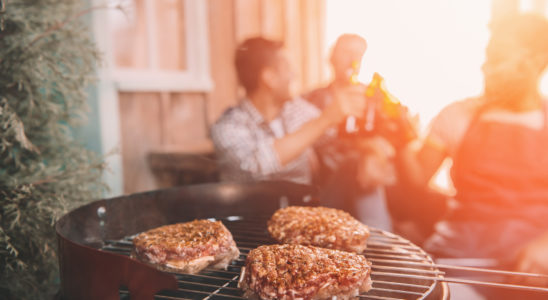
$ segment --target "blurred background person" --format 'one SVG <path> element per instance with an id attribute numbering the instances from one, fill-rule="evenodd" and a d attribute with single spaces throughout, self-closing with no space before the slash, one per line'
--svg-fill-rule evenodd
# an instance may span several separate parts
<path id="1" fill-rule="evenodd" d="M 380 136 L 354 139 L 341 138 L 340 132 L 333 131 L 332 134 L 340 136 L 331 143 L 327 143 L 316 149 L 319 157 L 319 178 L 323 187 L 321 193 L 322 202 L 328 206 L 344 209 L 368 225 L 391 231 L 392 223 L 386 204 L 383 185 L 394 183 L 395 174 L 391 159 L 394 154 L 393 146 Z M 336 41 L 332 49 L 329 61 L 333 72 L 333 79 L 325 86 L 314 90 L 304 95 L 304 98 L 321 110 L 326 109 L 334 100 L 338 92 L 353 86 L 359 86 L 365 90 L 366 86 L 356 80 L 361 67 L 361 63 L 368 45 L 364 38 L 356 34 L 342 34 Z M 339 127 L 339 131 L 344 129 Z"/>
<path id="2" fill-rule="evenodd" d="M 322 111 L 302 99 L 292 97 L 291 84 L 294 79 L 290 64 L 281 42 L 255 37 L 246 40 L 237 47 L 235 54 L 235 64 L 237 76 L 240 84 L 245 90 L 245 98 L 236 106 L 227 109 L 211 128 L 211 134 L 218 160 L 222 181 L 287 180 L 305 184 L 312 184 L 316 158 L 312 146 L 331 128 L 342 121 L 348 115 L 359 116 L 365 107 L 365 100 L 360 96 L 364 93 L 356 85 L 334 93 L 334 100 Z"/>
<path id="3" fill-rule="evenodd" d="M 439 257 L 474 258 L 493 258 L 498 260 L 502 267 L 514 266 L 516 270 L 548 274 L 548 184 L 548 124 L 546 99 L 539 93 L 539 81 L 548 63 L 548 22 L 543 16 L 532 14 L 514 14 L 492 23 L 492 34 L 486 50 L 486 60 L 482 68 L 484 76 L 484 92 L 480 96 L 453 103 L 444 108 L 431 123 L 428 135 L 419 147 L 408 146 L 401 159 L 401 169 L 408 181 L 416 186 L 425 186 L 447 156 L 453 158 L 452 179 L 457 191 L 455 204 L 445 218 L 436 225 L 436 231 L 425 243 L 425 249 Z"/>

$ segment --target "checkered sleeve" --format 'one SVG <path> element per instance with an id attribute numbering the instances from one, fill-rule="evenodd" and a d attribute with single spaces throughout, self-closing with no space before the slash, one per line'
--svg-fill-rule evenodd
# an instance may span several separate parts
<path id="1" fill-rule="evenodd" d="M 268 175 L 277 172 L 281 169 L 281 164 L 273 146 L 274 138 L 260 138 L 252 132 L 253 128 L 251 128 L 244 123 L 228 119 L 213 125 L 211 133 L 212 139 L 216 149 L 219 163 L 225 174 L 239 174 L 244 173 L 245 177 L 252 178 L 258 180 L 262 179 Z M 239 178 L 232 178 L 236 180 Z"/>
<path id="2" fill-rule="evenodd" d="M 321 111 L 315 106 L 311 104 L 305 100 L 301 98 L 297 98 L 286 105 L 285 109 L 286 121 L 287 119 L 289 133 L 293 132 L 299 129 L 306 123 L 316 118 L 320 117 Z M 333 142 L 336 135 L 336 128 L 332 127 L 327 129 L 325 133 L 314 143 L 313 147 L 322 147 Z"/>

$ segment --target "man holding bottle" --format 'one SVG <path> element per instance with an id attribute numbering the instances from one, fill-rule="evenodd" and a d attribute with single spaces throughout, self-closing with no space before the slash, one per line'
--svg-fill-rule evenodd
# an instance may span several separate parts
<path id="1" fill-rule="evenodd" d="M 364 111 L 365 101 L 362 96 L 363 92 L 359 87 L 349 87 L 337 91 L 334 95 L 334 100 L 322 111 L 302 99 L 293 97 L 291 89 L 293 73 L 282 43 L 260 37 L 255 37 L 242 42 L 235 51 L 235 65 L 239 83 L 245 90 L 246 94 L 239 104 L 226 110 L 211 128 L 211 136 L 214 144 L 223 181 L 244 182 L 266 180 L 286 180 L 306 184 L 312 184 L 313 166 L 313 146 L 330 140 L 324 138 L 325 132 L 339 123 L 348 115 L 359 115 Z"/>
<path id="2" fill-rule="evenodd" d="M 374 133 L 366 134 L 359 132 L 358 128 L 364 129 L 365 115 L 359 118 L 350 117 L 339 123 L 336 141 L 318 148 L 317 152 L 320 159 L 320 177 L 324 187 L 322 194 L 322 200 L 326 205 L 346 210 L 366 224 L 382 229 L 391 230 L 392 225 L 386 205 L 383 186 L 395 183 L 395 171 L 391 160 L 395 152 L 393 146 L 383 137 Z M 333 71 L 333 80 L 327 86 L 314 90 L 303 97 L 323 111 L 329 106 L 338 92 L 352 86 L 360 86 L 365 92 L 366 86 L 357 80 L 362 58 L 368 46 L 364 38 L 354 34 L 344 34 L 338 38 L 331 52 L 330 61 Z M 369 121 L 374 122 L 370 113 L 376 114 L 373 104 L 366 108 L 366 114 L 370 114 Z"/>

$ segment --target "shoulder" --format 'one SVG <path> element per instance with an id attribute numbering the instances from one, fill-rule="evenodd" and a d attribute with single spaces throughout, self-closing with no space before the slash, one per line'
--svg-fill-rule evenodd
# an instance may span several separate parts
<path id="1" fill-rule="evenodd" d="M 476 97 L 472 98 L 468 98 L 463 100 L 453 102 L 442 109 L 436 118 L 451 118 L 451 119 L 455 118 L 459 119 L 463 118 L 467 119 L 472 117 L 477 110 L 481 104 L 481 99 Z"/>
<path id="2" fill-rule="evenodd" d="M 227 108 L 211 127 L 211 131 L 212 135 L 236 128 L 240 126 L 246 126 L 246 118 L 247 118 L 246 114 L 241 107 L 241 105 L 238 105 Z"/>
<path id="3" fill-rule="evenodd" d="M 316 106 L 305 100 L 303 98 L 297 97 L 285 103 L 283 110 L 286 115 L 292 116 L 296 116 L 300 115 L 302 117 L 310 118 L 318 116 L 320 114 L 320 110 Z"/>
<path id="4" fill-rule="evenodd" d="M 451 130 L 455 127 L 467 127 L 472 118 L 481 105 L 481 98 L 468 98 L 463 100 L 453 102 L 445 107 L 433 118 L 429 127 L 433 129 L 447 130 Z"/>
<path id="5" fill-rule="evenodd" d="M 457 101 L 450 104 L 443 108 L 438 115 L 434 118 L 430 124 L 427 136 L 427 140 L 434 145 L 440 148 L 447 150 L 448 154 L 452 156 L 458 148 L 463 137 L 474 115 L 481 104 L 481 98 L 468 98 L 463 100 Z"/>

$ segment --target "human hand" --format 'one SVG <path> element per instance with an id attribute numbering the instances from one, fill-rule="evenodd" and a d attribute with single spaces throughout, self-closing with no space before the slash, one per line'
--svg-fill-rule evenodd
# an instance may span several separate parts
<path id="1" fill-rule="evenodd" d="M 331 124 L 336 124 L 342 121 L 345 117 L 350 116 L 362 117 L 364 115 L 366 107 L 366 100 L 364 95 L 365 91 L 364 87 L 360 85 L 350 85 L 352 86 L 341 87 L 333 90 L 334 100 L 326 107 L 325 112 Z"/>
<path id="2" fill-rule="evenodd" d="M 420 120 L 418 114 L 412 115 L 406 106 L 402 105 L 400 107 L 400 114 L 398 118 L 394 120 L 392 130 L 394 138 L 390 141 L 398 148 L 401 148 L 410 142 L 417 139 L 420 135 Z"/>
<path id="3" fill-rule="evenodd" d="M 516 271 L 521 272 L 541 274 L 548 275 L 548 234 L 546 234 L 536 239 L 523 247 L 518 256 L 516 267 Z M 519 277 L 517 281 L 521 283 L 539 286 L 548 286 L 548 278 Z"/>
<path id="4" fill-rule="evenodd" d="M 357 141 L 357 147 L 361 150 L 362 156 L 359 163 L 357 175 L 357 180 L 362 188 L 367 188 L 386 185 L 390 185 L 395 183 L 397 178 L 393 159 L 395 155 L 395 149 L 386 139 L 380 136 L 373 137 Z"/>

